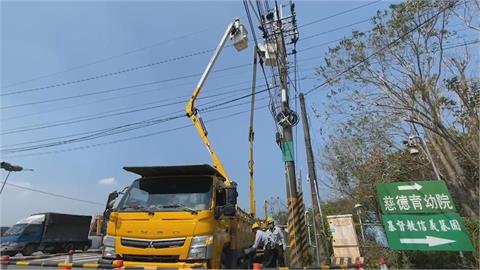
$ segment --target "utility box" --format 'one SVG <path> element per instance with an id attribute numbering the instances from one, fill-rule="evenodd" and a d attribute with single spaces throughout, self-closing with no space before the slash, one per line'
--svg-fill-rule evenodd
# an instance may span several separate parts
<path id="1" fill-rule="evenodd" d="M 333 249 L 334 257 L 341 257 L 356 258 L 360 257 L 359 247 L 356 232 L 354 227 L 352 215 L 348 214 L 346 215 L 339 215 L 327 216 L 327 219 L 332 237 L 332 245 Z"/>
<path id="2" fill-rule="evenodd" d="M 268 42 L 270 43 L 260 44 L 259 45 L 259 49 L 262 55 L 265 65 L 270 66 L 276 66 L 277 64 L 277 56 L 276 58 L 277 52 L 277 48 L 276 44 L 272 43 Z"/>

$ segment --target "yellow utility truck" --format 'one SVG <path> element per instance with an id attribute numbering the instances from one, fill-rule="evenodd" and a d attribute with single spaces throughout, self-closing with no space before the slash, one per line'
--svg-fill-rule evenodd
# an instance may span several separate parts
<path id="1" fill-rule="evenodd" d="M 101 263 L 111 263 L 115 260 L 121 260 L 125 266 L 151 266 L 171 268 L 242 268 L 243 250 L 253 245 L 254 236 L 251 230 L 254 213 L 248 214 L 237 207 L 237 184 L 230 180 L 207 136 L 208 133 L 196 107 L 195 102 L 213 66 L 228 38 L 232 39 L 236 50 L 242 50 L 248 46 L 247 33 L 237 18 L 229 25 L 186 107 L 186 114 L 192 121 L 211 156 L 214 167 L 207 165 L 159 166 L 151 167 L 124 167 L 125 170 L 137 174 L 141 177 L 134 181 L 123 194 L 118 203 L 114 203 L 120 193 L 114 192 L 109 195 L 105 216 L 108 220 L 102 256 Z"/>
<path id="2" fill-rule="evenodd" d="M 110 213 L 103 249 L 102 263 L 111 263 L 115 260 L 122 260 L 125 266 L 153 266 L 171 268 L 238 268 L 243 255 L 243 249 L 252 244 L 253 238 L 250 226 L 252 218 L 236 206 L 237 191 L 234 183 L 227 187 L 223 176 L 214 168 L 209 165 L 188 165 L 184 166 L 134 167 L 125 167 L 125 170 L 138 174 L 140 178 L 134 181 L 125 192 L 114 209 L 112 205 L 113 199 L 119 195 L 115 192 L 110 195 L 107 209 Z"/>

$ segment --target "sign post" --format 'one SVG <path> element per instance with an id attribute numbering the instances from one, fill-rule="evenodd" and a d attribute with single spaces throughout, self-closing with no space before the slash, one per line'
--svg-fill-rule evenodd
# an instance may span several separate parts
<path id="1" fill-rule="evenodd" d="M 379 203 L 383 214 L 383 222 L 387 236 L 390 248 L 396 250 L 423 250 L 427 251 L 432 250 L 455 251 L 472 251 L 473 247 L 466 233 L 465 227 L 461 218 L 456 211 L 455 206 L 444 181 L 439 181 L 434 181 L 397 182 L 395 183 L 377 184 L 376 187 Z"/>

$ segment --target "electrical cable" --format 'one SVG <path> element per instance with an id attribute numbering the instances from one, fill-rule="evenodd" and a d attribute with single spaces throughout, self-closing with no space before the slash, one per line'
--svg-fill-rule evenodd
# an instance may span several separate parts
<path id="1" fill-rule="evenodd" d="M 206 29 L 200 30 L 183 35 L 170 39 L 162 41 L 146 46 L 136 49 L 128 51 L 115 55 L 104 58 L 99 59 L 95 61 L 79 65 L 74 67 L 48 74 L 21 81 L 4 86 L 2 86 L 2 90 L 6 88 L 9 88 L 16 85 L 22 84 L 36 80 L 46 78 L 76 70 L 91 66 L 111 60 L 117 58 L 125 56 L 148 49 L 177 40 L 209 31 L 212 29 L 208 28 Z"/>
<path id="2" fill-rule="evenodd" d="M 264 67 L 262 58 L 258 50 L 259 50 L 258 42 L 253 24 L 253 22 L 250 15 L 250 10 L 247 3 L 247 0 L 243 1 L 247 17 L 254 41 L 255 45 L 255 49 L 259 55 L 259 61 L 262 72 L 265 82 L 266 86 L 267 84 L 268 93 L 270 97 L 270 101 L 271 105 L 273 105 L 274 101 L 274 98 L 271 92 L 269 83 L 267 78 L 265 69 Z M 273 118 L 275 123 L 276 131 L 279 132 L 279 128 L 276 121 L 275 120 L 276 114 L 274 106 L 271 106 L 270 105 L 270 109 L 272 117 Z M 259 8 L 258 13 L 262 24 L 263 26 L 263 14 Z M 257 4 L 258 6 L 258 1 Z"/>
<path id="3" fill-rule="evenodd" d="M 307 40 L 312 38 L 330 33 L 347 28 L 353 26 L 367 22 L 372 21 L 372 19 L 371 18 L 367 18 L 350 24 L 341 26 L 327 31 L 325 31 L 301 38 L 302 41 Z"/>
<path id="4" fill-rule="evenodd" d="M 41 190 L 31 188 L 18 185 L 10 183 L 6 183 L 7 186 L 10 186 L 21 189 L 35 192 L 51 196 L 62 198 L 75 201 L 81 202 L 98 205 L 105 206 L 105 204 L 98 202 L 81 199 L 67 196 L 66 195 L 58 194 Z"/>
<path id="5" fill-rule="evenodd" d="M 335 17 L 338 16 L 348 13 L 352 11 L 360 9 L 377 3 L 382 2 L 382 0 L 378 0 L 376 1 L 370 2 L 363 5 L 358 6 L 332 15 L 319 19 L 313 21 L 299 26 L 297 27 L 299 28 L 307 26 L 321 22 Z"/>
<path id="6" fill-rule="evenodd" d="M 146 86 L 168 82 L 173 81 L 181 80 L 189 78 L 197 77 L 203 74 L 193 74 L 181 76 L 155 81 L 144 83 L 136 84 L 128 86 L 121 87 L 104 90 L 98 91 L 89 92 L 77 95 L 70 96 L 50 99 L 13 105 L 6 106 L 0 107 L 1 110 L 14 108 L 27 106 L 32 105 L 42 104 L 78 98 L 83 97 L 96 95 L 124 90 L 133 88 Z M 212 73 L 217 72 L 221 72 L 240 68 L 250 66 L 250 64 L 242 64 L 244 65 L 239 65 L 225 68 L 213 71 Z"/>
<path id="7" fill-rule="evenodd" d="M 125 108 L 130 110 L 112 113 L 120 110 L 116 110 L 93 114 L 77 117 L 50 122 L 32 125 L 25 126 L 9 129 L 3 130 L 0 135 L 14 134 L 22 132 L 36 130 L 41 129 L 72 124 L 82 122 L 106 118 L 109 117 L 116 116 L 149 110 L 155 109 L 162 108 L 174 105 L 182 104 L 186 103 L 188 99 L 178 101 L 160 104 L 161 105 L 150 106 L 137 109 L 130 109 L 140 107 L 144 105 L 156 104 L 165 100 L 156 101 L 147 103 L 142 105 L 133 106 Z M 235 93 L 243 90 L 247 90 L 249 88 L 242 88 L 228 91 L 224 93 L 206 96 L 201 98 L 204 99 L 227 94 L 231 93 Z M 181 96 L 186 98 L 189 96 Z"/>
<path id="8" fill-rule="evenodd" d="M 139 70 L 152 67 L 157 65 L 169 63 L 187 58 L 204 54 L 214 51 L 215 50 L 209 49 L 190 54 L 172 58 L 143 65 L 133 67 L 112 72 L 105 73 L 93 76 L 75 80 L 39 87 L 20 90 L 13 91 L 0 94 L 0 96 L 7 96 L 20 94 L 42 90 L 66 86 L 85 82 L 89 81 L 108 77 Z"/>
<path id="9" fill-rule="evenodd" d="M 215 49 L 206 50 L 197 52 L 182 56 L 180 56 L 157 62 L 152 63 L 130 68 L 115 72 L 111 72 L 77 80 L 65 82 L 39 87 L 21 90 L 14 92 L 1 93 L 0 96 L 6 96 L 15 94 L 52 88 L 74 84 L 91 80 L 115 75 L 136 70 L 174 61 L 214 51 Z M 154 84 L 161 83 L 198 76 L 198 74 L 193 74 L 180 77 L 163 80 L 145 84 L 140 84 L 124 87 L 126 88 L 119 88 L 102 91 L 98 91 L 81 95 L 73 96 L 62 98 L 41 101 L 15 105 L 0 107 L 0 109 L 8 109 L 17 107 L 21 107 L 29 105 L 33 105 L 69 99 L 106 93 L 138 87 Z M 367 19 L 355 23 L 333 29 L 302 38 L 303 40 L 336 31 L 364 22 L 371 20 Z M 249 19 L 249 23 L 251 23 L 251 17 L 248 5 L 245 0 L 244 1 L 244 5 Z M 254 28 L 251 26 L 252 31 L 255 41 L 256 39 Z M 237 67 L 243 67 L 241 66 L 234 67 L 230 67 L 233 69 Z M 255 46 L 259 47 L 257 41 Z M 225 47 L 230 47 L 233 45 L 228 45 Z"/>
<path id="10" fill-rule="evenodd" d="M 28 157 L 35 156 L 52 154 L 68 152 L 87 149 L 103 146 L 124 142 L 129 141 L 140 139 L 157 135 L 162 134 L 168 133 L 179 130 L 188 128 L 192 126 L 191 124 L 181 126 L 146 134 L 116 140 L 94 144 L 86 145 L 77 147 L 58 150 L 41 152 L 28 154 L 8 156 L 8 158 Z M 229 118 L 232 117 L 249 112 L 249 110 L 245 110 L 243 111 L 234 113 L 209 120 L 204 121 L 207 123 Z M 258 110 L 268 107 L 268 105 L 264 105 L 255 109 Z"/>
<path id="11" fill-rule="evenodd" d="M 2 152 L 13 153 L 18 152 L 29 151 L 38 149 L 79 142 L 122 133 L 136 129 L 142 128 L 170 121 L 184 117 L 186 115 L 183 113 L 179 114 L 173 114 L 169 117 L 157 119 L 156 118 L 131 123 L 106 129 L 99 130 L 89 135 L 62 141 L 53 142 L 37 145 L 13 148 L 9 149 L 2 149 Z M 253 94 L 247 94 L 239 97 L 203 108 L 199 109 L 199 111 L 209 111 L 215 108 L 221 107 L 239 100 L 250 97 Z M 267 91 L 269 89 L 264 89 L 257 92 L 259 94 Z"/>

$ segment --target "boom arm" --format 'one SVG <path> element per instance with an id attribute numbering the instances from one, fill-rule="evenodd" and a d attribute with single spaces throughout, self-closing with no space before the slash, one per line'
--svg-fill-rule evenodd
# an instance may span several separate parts
<path id="1" fill-rule="evenodd" d="M 219 171 L 226 180 L 226 185 L 230 186 L 231 182 L 217 154 L 213 148 L 208 138 L 208 133 L 195 105 L 195 102 L 200 93 L 201 90 L 217 59 L 221 52 L 224 47 L 227 40 L 232 34 L 240 28 L 240 23 L 238 19 L 229 24 L 223 36 L 214 53 L 201 77 L 192 95 L 192 96 L 188 102 L 185 110 L 187 115 L 192 121 L 195 126 L 212 159 L 214 167 Z"/>

